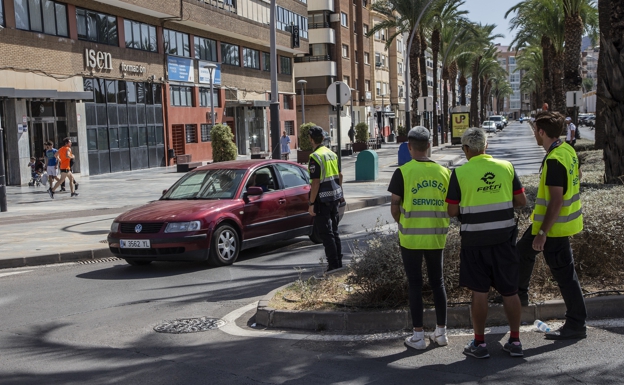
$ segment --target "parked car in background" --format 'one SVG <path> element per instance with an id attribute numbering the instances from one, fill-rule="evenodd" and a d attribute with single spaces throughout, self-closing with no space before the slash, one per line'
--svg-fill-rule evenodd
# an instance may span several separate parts
<path id="1" fill-rule="evenodd" d="M 505 127 L 507 127 L 508 123 L 508 118 L 505 116 L 503 116 L 503 122 Z"/>
<path id="2" fill-rule="evenodd" d="M 185 174 L 157 200 L 119 215 L 113 222 L 107 240 L 111 253 L 133 265 L 146 265 L 154 261 L 207 261 L 216 266 L 229 265 L 235 262 L 241 250 L 273 242 L 308 235 L 313 242 L 321 243 L 320 236 L 313 231 L 313 218 L 308 214 L 310 185 L 307 169 L 299 164 L 280 160 L 242 160 L 216 163 L 198 168 Z M 344 214 L 344 204 L 341 204 L 340 215 Z"/>
<path id="3" fill-rule="evenodd" d="M 488 133 L 496 133 L 497 129 L 497 126 L 495 122 L 493 121 L 484 121 L 482 124 L 482 128 Z"/>
<path id="4" fill-rule="evenodd" d="M 488 118 L 489 121 L 493 121 L 496 125 L 496 127 L 498 130 L 502 130 L 503 129 L 505 125 L 503 120 L 503 116 L 497 115 L 493 115 Z"/>
<path id="5" fill-rule="evenodd" d="M 593 114 L 579 114 L 578 123 L 579 126 L 590 126 L 589 122 L 594 123 L 595 123 L 595 115 Z"/>

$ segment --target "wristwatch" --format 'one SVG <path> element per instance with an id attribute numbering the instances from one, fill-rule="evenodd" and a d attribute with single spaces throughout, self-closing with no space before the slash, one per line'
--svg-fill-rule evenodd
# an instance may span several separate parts
<path id="1" fill-rule="evenodd" d="M 309 206 L 313 206 L 315 203 L 313 202 L 309 202 Z"/>
<path id="2" fill-rule="evenodd" d="M 546 233 L 542 230 L 541 229 L 538 231 L 538 235 L 542 236 L 546 236 Z"/>

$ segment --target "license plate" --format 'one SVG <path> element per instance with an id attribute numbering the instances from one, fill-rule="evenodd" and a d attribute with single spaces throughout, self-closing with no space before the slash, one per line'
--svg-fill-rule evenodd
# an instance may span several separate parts
<path id="1" fill-rule="evenodd" d="M 140 248 L 138 249 L 150 248 L 150 240 L 120 240 L 120 248 Z"/>

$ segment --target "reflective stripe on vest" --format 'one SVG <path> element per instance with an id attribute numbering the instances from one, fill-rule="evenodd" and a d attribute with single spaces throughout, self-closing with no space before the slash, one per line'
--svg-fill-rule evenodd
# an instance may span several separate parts
<path id="1" fill-rule="evenodd" d="M 455 169 L 461 191 L 460 212 L 462 216 L 461 232 L 501 231 L 512 228 L 516 225 L 513 210 L 513 190 L 514 168 L 510 162 L 494 159 L 490 155 L 482 154 L 471 158 L 467 163 Z"/>
<path id="2" fill-rule="evenodd" d="M 326 147 L 321 145 L 314 152 L 310 154 L 310 159 L 313 159 L 320 166 L 320 183 L 318 197 L 321 202 L 332 202 L 341 199 L 343 196 L 342 188 L 339 184 L 339 172 L 336 154 Z"/>
<path id="3" fill-rule="evenodd" d="M 414 250 L 431 250 L 444 248 L 450 222 L 447 211 L 447 205 L 444 200 L 446 195 L 450 178 L 450 171 L 434 162 L 420 162 L 412 160 L 400 167 L 404 185 L 402 205 L 400 209 L 399 232 L 399 239 L 402 247 Z"/>
<path id="4" fill-rule="evenodd" d="M 567 187 L 566 192 L 563 197 L 563 204 L 555 222 L 547 234 L 548 237 L 561 237 L 570 236 L 579 233 L 583 228 L 583 222 L 582 207 L 580 199 L 580 191 L 579 164 L 577 155 L 573 148 L 565 143 L 563 143 L 549 152 L 544 163 L 537 195 L 535 208 L 532 215 L 533 224 L 532 229 L 532 234 L 537 235 L 545 218 L 547 207 L 551 200 L 550 191 L 546 184 L 546 177 L 548 169 L 548 160 L 554 159 L 558 161 L 565 167 L 567 176 Z"/>

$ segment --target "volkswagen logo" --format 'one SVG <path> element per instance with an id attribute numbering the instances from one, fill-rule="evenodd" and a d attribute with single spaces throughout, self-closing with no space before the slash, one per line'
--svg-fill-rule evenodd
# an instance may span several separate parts
<path id="1" fill-rule="evenodd" d="M 142 230 L 142 226 L 141 224 L 137 224 L 135 227 L 135 231 L 136 233 L 140 233 Z"/>

